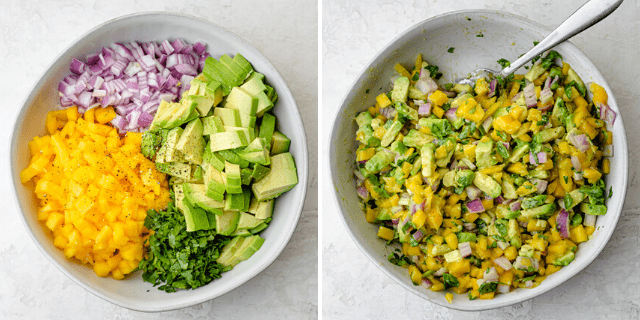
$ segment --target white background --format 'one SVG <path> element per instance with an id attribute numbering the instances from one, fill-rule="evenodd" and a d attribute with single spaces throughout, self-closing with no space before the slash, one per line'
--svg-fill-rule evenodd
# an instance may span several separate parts
<path id="1" fill-rule="evenodd" d="M 2 115 L 0 119 L 0 144 L 5 153 L 0 159 L 0 179 L 6 183 L 0 184 L 0 205 L 2 209 L 0 227 L 0 319 L 251 319 L 259 316 L 263 319 L 301 319 L 316 318 L 318 310 L 318 290 L 317 145 L 317 106 L 318 26 L 317 1 L 280 1 L 176 1 L 166 0 L 144 1 L 117 0 L 105 1 L 47 1 L 25 0 L 21 1 L 2 1 L 0 13 L 0 94 Z M 211 21 L 242 37 L 263 53 L 279 71 L 287 82 L 296 100 L 305 125 L 309 154 L 309 182 L 305 206 L 297 228 L 290 242 L 275 262 L 263 272 L 237 289 L 217 299 L 189 308 L 155 314 L 136 312 L 113 305 L 89 293 L 55 268 L 35 246 L 19 218 L 18 210 L 11 195 L 8 174 L 8 137 L 17 112 L 28 92 L 41 74 L 59 53 L 77 38 L 99 24 L 122 15 L 144 11 L 166 11 L 184 13 Z"/>
<path id="2" fill-rule="evenodd" d="M 513 306 L 482 312 L 461 312 L 438 306 L 408 292 L 389 278 L 362 254 L 348 234 L 339 216 L 338 208 L 330 196 L 333 191 L 328 180 L 328 141 L 334 115 L 349 87 L 373 56 L 400 33 L 420 21 L 447 12 L 466 9 L 492 9 L 514 13 L 538 22 L 553 29 L 586 1 L 582 0 L 568 1 L 519 1 L 485 0 L 441 1 L 428 0 L 400 2 L 396 1 L 353 1 L 323 0 L 322 5 L 322 106 L 320 110 L 320 159 L 321 195 L 320 210 L 322 218 L 322 307 L 324 319 L 608 319 L 640 319 L 640 254 L 638 236 L 640 229 L 640 202 L 637 173 L 640 142 L 638 101 L 640 97 L 640 71 L 638 67 L 640 47 L 640 8 L 637 0 L 627 0 L 610 17 L 574 38 L 572 42 L 587 54 L 604 75 L 612 89 L 624 118 L 629 142 L 629 187 L 622 216 L 610 241 L 596 260 L 581 273 L 560 286 L 538 297 Z"/>

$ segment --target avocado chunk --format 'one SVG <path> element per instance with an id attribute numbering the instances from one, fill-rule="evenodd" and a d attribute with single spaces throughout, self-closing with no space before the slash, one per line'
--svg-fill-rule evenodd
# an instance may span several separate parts
<path id="1" fill-rule="evenodd" d="M 163 145 L 164 150 L 160 153 L 164 156 L 160 157 L 156 157 L 156 161 L 158 163 L 181 162 L 185 161 L 184 157 L 176 148 L 177 143 L 179 139 L 183 132 L 183 130 L 180 126 L 172 129 L 168 132 L 166 140 Z"/>
<path id="2" fill-rule="evenodd" d="M 222 264 L 230 259 L 234 255 L 237 250 L 242 244 L 242 243 L 246 238 L 242 236 L 236 236 L 222 248 L 220 255 L 216 261 L 218 263 Z"/>
<path id="3" fill-rule="evenodd" d="M 586 214 L 595 215 L 605 215 L 607 211 L 607 207 L 604 205 L 592 204 L 584 202 L 580 205 L 580 210 Z"/>
<path id="4" fill-rule="evenodd" d="M 203 81 L 203 80 L 196 77 L 192 81 L 191 79 L 189 91 L 188 90 L 187 95 L 204 95 L 206 90 L 207 82 Z"/>
<path id="5" fill-rule="evenodd" d="M 255 236 L 248 237 L 244 240 L 241 246 L 237 249 L 232 258 L 222 264 L 225 266 L 229 266 L 233 267 L 239 263 L 248 259 L 256 252 L 259 250 L 264 242 L 264 239 L 257 235 L 253 235 Z"/>
<path id="6" fill-rule="evenodd" d="M 262 118 L 259 130 L 258 137 L 265 139 L 268 144 L 268 150 L 271 150 L 271 145 L 272 139 L 275 129 L 276 117 L 271 114 L 265 113 Z"/>
<path id="7" fill-rule="evenodd" d="M 195 95 L 188 95 L 183 97 L 182 100 L 187 99 L 196 104 L 195 108 L 201 117 L 203 117 L 207 115 L 212 107 L 213 107 L 214 99 L 208 96 L 204 95 L 197 95 L 193 94 Z"/>
<path id="8" fill-rule="evenodd" d="M 171 163 L 156 163 L 156 169 L 160 172 L 176 177 L 181 178 L 186 180 L 191 178 L 191 165 L 186 163 L 173 162 Z"/>
<path id="9" fill-rule="evenodd" d="M 217 107 L 218 108 L 214 108 L 214 112 L 213 115 L 220 118 L 224 126 L 241 127 L 241 119 L 239 111 L 236 109 L 225 108 L 221 108 Z"/>
<path id="10" fill-rule="evenodd" d="M 523 156 L 529 152 L 530 148 L 528 144 L 523 144 L 521 145 L 516 147 L 513 151 L 510 158 L 508 160 L 513 163 L 520 161 L 520 160 Z"/>
<path id="11" fill-rule="evenodd" d="M 465 94 L 460 95 L 453 100 L 452 100 L 450 104 L 450 108 L 455 109 L 456 109 L 459 107 L 469 99 L 474 97 L 469 93 L 465 93 Z M 467 91 L 470 92 L 470 91 L 471 90 Z"/>
<path id="12" fill-rule="evenodd" d="M 264 221 L 262 219 L 258 219 L 252 214 L 241 212 L 240 215 L 239 223 L 238 224 L 237 229 L 252 229 L 256 227 Z"/>
<path id="13" fill-rule="evenodd" d="M 203 154 L 203 162 L 202 164 L 205 169 L 209 166 L 215 168 L 219 171 L 224 170 L 225 163 L 225 159 L 221 156 L 219 152 L 211 152 L 210 141 L 205 147 Z"/>
<path id="14" fill-rule="evenodd" d="M 237 211 L 225 211 L 220 215 L 216 215 L 216 233 L 223 235 L 230 235 L 236 230 L 240 216 L 240 213 Z"/>
<path id="15" fill-rule="evenodd" d="M 176 207 L 181 213 L 185 211 L 184 210 L 183 200 L 185 197 L 182 184 L 175 184 L 174 183 L 173 188 L 175 199 L 175 203 Z"/>
<path id="16" fill-rule="evenodd" d="M 258 99 L 258 104 L 256 114 L 257 117 L 261 117 L 268 111 L 273 108 L 274 105 L 265 92 L 267 89 L 262 80 L 256 77 L 247 79 L 247 81 L 240 87 Z"/>
<path id="17" fill-rule="evenodd" d="M 227 211 L 241 211 L 245 208 L 244 201 L 244 194 L 242 193 L 227 193 L 225 197 L 225 205 L 224 210 Z"/>
<path id="18" fill-rule="evenodd" d="M 395 155 L 394 153 L 384 149 L 380 149 L 366 162 L 364 168 L 368 174 L 373 174 L 377 173 L 381 170 L 386 167 L 394 161 Z M 273 162 L 273 156 L 272 159 Z M 273 172 L 273 167 L 272 170 Z"/>
<path id="19" fill-rule="evenodd" d="M 203 230 L 209 230 L 210 226 L 206 211 L 200 208 L 195 206 L 185 197 L 182 202 L 184 211 L 182 212 L 185 218 L 186 226 L 186 231 L 190 232 L 194 231 Z"/>
<path id="20" fill-rule="evenodd" d="M 258 99 L 254 97 L 245 90 L 239 87 L 234 87 L 231 91 L 226 101 L 225 108 L 237 109 L 240 115 L 241 125 L 243 127 L 255 127 L 255 117 L 257 110 L 258 103 Z"/>
<path id="21" fill-rule="evenodd" d="M 225 131 L 224 126 L 221 119 L 215 115 L 211 115 L 213 116 L 204 117 L 200 119 L 202 122 L 203 127 L 203 131 L 202 134 L 205 135 L 209 135 L 220 132 L 224 132 Z"/>
<path id="22" fill-rule="evenodd" d="M 207 196 L 206 195 L 206 190 L 204 184 L 183 183 L 183 189 L 185 196 L 189 201 L 193 205 L 212 212 L 216 214 L 221 214 L 222 212 L 220 209 L 224 207 L 224 203 L 213 199 Z"/>
<path id="23" fill-rule="evenodd" d="M 420 148 L 426 144 L 434 141 L 435 137 L 414 129 L 411 129 L 405 137 L 403 138 L 402 142 L 408 147 Z"/>
<path id="24" fill-rule="evenodd" d="M 386 147 L 390 145 L 395 139 L 398 134 L 403 127 L 403 123 L 398 120 L 396 120 L 392 122 L 392 124 L 387 130 L 381 140 L 381 145 L 382 147 Z"/>
<path id="25" fill-rule="evenodd" d="M 522 217 L 527 219 L 542 218 L 546 219 L 551 216 L 554 212 L 556 208 L 554 203 L 549 203 L 551 204 L 547 204 L 530 209 L 521 210 L 521 215 Z"/>
<path id="26" fill-rule="evenodd" d="M 229 69 L 236 77 L 235 76 L 236 83 L 241 83 L 246 78 L 247 74 L 247 72 L 230 58 L 228 55 L 224 54 L 219 58 L 219 61 Z"/>
<path id="27" fill-rule="evenodd" d="M 262 231 L 268 227 L 268 223 L 262 222 L 262 223 L 255 227 L 256 228 L 249 229 L 249 232 L 254 235 Z"/>
<path id="28" fill-rule="evenodd" d="M 566 266 L 568 265 L 574 260 L 575 256 L 574 252 L 570 251 L 568 251 L 563 255 L 559 257 L 554 260 L 553 264 L 557 266 Z"/>
<path id="29" fill-rule="evenodd" d="M 249 162 L 241 157 L 233 150 L 221 150 L 215 153 L 218 154 L 222 157 L 223 161 L 223 165 L 225 160 L 233 164 L 237 164 L 241 168 L 245 168 L 249 167 Z"/>
<path id="30" fill-rule="evenodd" d="M 435 145 L 432 143 L 426 143 L 421 149 L 421 155 L 422 173 L 423 177 L 432 177 L 435 171 L 436 166 L 435 163 L 435 154 L 434 156 Z"/>
<path id="31" fill-rule="evenodd" d="M 564 134 L 565 132 L 565 128 L 561 126 L 557 127 L 543 130 L 534 135 L 534 140 L 540 142 L 540 143 L 544 143 L 557 139 L 561 138 Z"/>
<path id="32" fill-rule="evenodd" d="M 255 140 L 255 131 L 251 128 L 240 127 L 236 127 L 224 126 L 224 131 L 228 132 L 237 131 L 242 134 L 243 134 L 247 141 L 253 141 L 254 138 Z"/>
<path id="33" fill-rule="evenodd" d="M 479 142 L 476 147 L 475 151 L 476 159 L 476 163 L 478 168 L 482 168 L 492 166 L 498 162 L 491 156 L 494 144 L 493 141 L 487 141 L 485 142 Z"/>
<path id="34" fill-rule="evenodd" d="M 568 210 L 581 203 L 586 197 L 586 195 L 578 189 L 576 189 L 568 193 L 568 199 L 566 194 L 565 196 L 564 203 L 566 209 Z"/>
<path id="35" fill-rule="evenodd" d="M 513 219 L 509 219 L 507 234 L 509 239 L 510 244 L 517 248 L 520 248 L 522 244 L 520 233 L 519 234 L 518 222 L 517 220 L 512 218 Z"/>
<path id="36" fill-rule="evenodd" d="M 289 150 L 290 144 L 290 140 L 287 136 L 276 130 L 273 133 L 271 144 L 271 155 L 276 155 L 282 153 L 288 152 Z"/>
<path id="37" fill-rule="evenodd" d="M 184 157 L 185 160 L 191 163 L 198 165 L 202 164 L 205 145 L 205 141 L 203 135 L 203 126 L 200 119 L 195 119 L 187 124 L 180 138 L 176 144 L 176 150 L 180 152 Z"/>
<path id="38" fill-rule="evenodd" d="M 287 191 L 293 188 L 298 182 L 296 167 L 293 158 L 290 153 L 283 153 L 273 156 L 271 159 L 271 169 L 266 176 L 252 185 L 253 192 L 258 201 L 262 201 L 274 198 Z"/>
<path id="39" fill-rule="evenodd" d="M 255 138 L 247 147 L 237 153 L 242 158 L 252 163 L 255 163 L 266 166 L 270 164 L 269 150 L 264 138 Z"/>
<path id="40" fill-rule="evenodd" d="M 399 77 L 394 81 L 394 85 L 393 90 L 391 93 L 391 97 L 392 101 L 397 101 L 406 102 L 408 97 L 408 93 L 410 82 L 408 78 L 406 77 Z"/>
<path id="41" fill-rule="evenodd" d="M 205 191 L 205 195 L 215 201 L 220 202 L 224 201 L 224 194 L 226 189 L 226 185 L 225 180 L 223 173 L 212 167 L 208 169 L 205 173 L 204 180 L 205 182 L 204 187 Z"/>
<path id="42" fill-rule="evenodd" d="M 474 177 L 473 184 L 477 186 L 483 192 L 493 198 L 500 196 L 502 189 L 500 185 L 491 177 L 485 174 L 480 172 L 476 172 Z"/>
<path id="43" fill-rule="evenodd" d="M 241 180 L 240 167 L 236 164 L 231 163 L 227 161 L 225 165 L 226 189 L 227 193 L 236 194 L 242 194 L 242 185 Z"/>
<path id="44" fill-rule="evenodd" d="M 204 94 L 205 95 L 213 99 L 213 107 L 217 106 L 222 100 L 223 98 L 223 92 L 221 83 L 217 81 L 213 80 L 207 84 L 205 89 Z M 201 93 L 199 92 L 199 94 L 203 94 Z"/>
<path id="45" fill-rule="evenodd" d="M 241 131 L 229 131 L 227 132 L 223 132 L 217 133 L 210 135 L 210 148 L 212 152 L 223 150 L 233 149 L 248 146 L 248 140 L 245 134 Z"/>
<path id="46" fill-rule="evenodd" d="M 263 166 L 259 164 L 255 164 L 252 173 L 253 182 L 261 180 L 263 177 L 267 175 L 271 168 Z"/>
<path id="47" fill-rule="evenodd" d="M 155 156 L 157 150 L 161 147 L 162 143 L 162 138 L 160 134 L 149 131 L 147 131 L 142 134 L 141 147 L 141 153 L 146 157 L 150 159 Z"/>
<path id="48" fill-rule="evenodd" d="M 272 216 L 275 202 L 275 199 L 271 199 L 264 201 L 259 201 L 255 198 L 251 198 L 250 206 L 247 211 L 254 214 L 257 219 L 264 220 Z"/>

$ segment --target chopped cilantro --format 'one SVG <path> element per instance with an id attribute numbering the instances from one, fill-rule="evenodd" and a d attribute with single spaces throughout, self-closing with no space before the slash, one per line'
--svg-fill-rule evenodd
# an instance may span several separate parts
<path id="1" fill-rule="evenodd" d="M 454 47 L 450 47 L 447 51 L 447 52 L 452 53 L 454 53 L 455 48 Z"/>
<path id="2" fill-rule="evenodd" d="M 454 276 L 448 273 L 445 273 L 443 276 L 443 280 L 445 288 L 446 289 L 459 286 L 459 282 L 457 278 Z"/>
<path id="3" fill-rule="evenodd" d="M 486 282 L 481 284 L 478 290 L 480 294 L 486 294 L 484 293 L 494 292 L 497 290 L 498 282 Z"/>

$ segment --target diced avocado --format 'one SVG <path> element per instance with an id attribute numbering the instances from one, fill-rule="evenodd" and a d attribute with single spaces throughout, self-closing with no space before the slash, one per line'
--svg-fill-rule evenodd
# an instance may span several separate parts
<path id="1" fill-rule="evenodd" d="M 427 118 L 420 118 L 419 125 L 423 127 L 428 127 L 433 135 L 438 137 L 442 139 L 446 137 L 449 133 L 453 132 L 451 126 L 451 125 L 447 119 Z"/>
<path id="2" fill-rule="evenodd" d="M 227 193 L 236 194 L 242 194 L 242 185 L 241 180 L 240 167 L 236 164 L 231 163 L 227 161 L 225 165 L 226 189 Z"/>
<path id="3" fill-rule="evenodd" d="M 224 164 L 225 160 L 220 154 L 220 152 L 215 152 L 215 153 L 211 151 L 210 142 L 205 146 L 205 149 L 203 153 L 203 166 L 206 167 L 206 166 L 210 166 L 220 171 L 224 170 Z"/>
<path id="4" fill-rule="evenodd" d="M 443 178 L 443 183 L 445 187 L 449 187 L 464 188 L 472 184 L 475 176 L 474 172 L 470 170 L 451 170 L 446 173 Z"/>
<path id="5" fill-rule="evenodd" d="M 393 142 L 400 131 L 402 129 L 403 125 L 399 120 L 395 120 L 392 124 L 387 130 L 383 136 L 381 140 L 381 145 L 382 147 L 386 147 Z"/>
<path id="6" fill-rule="evenodd" d="M 238 131 L 244 135 L 247 141 L 253 141 L 255 138 L 255 131 L 251 128 L 240 127 L 236 127 L 224 126 L 224 131 L 229 132 L 234 131 Z"/>
<path id="7" fill-rule="evenodd" d="M 220 255 L 216 261 L 218 263 L 222 264 L 229 260 L 233 256 L 236 251 L 242 244 L 242 243 L 246 238 L 242 236 L 236 236 L 222 248 Z"/>
<path id="8" fill-rule="evenodd" d="M 164 160 L 165 158 L 166 153 L 167 149 L 167 145 L 165 144 L 163 144 L 158 150 L 156 154 L 155 161 L 157 163 L 165 163 L 166 161 Z"/>
<path id="9" fill-rule="evenodd" d="M 222 235 L 231 235 L 236 229 L 241 214 L 237 211 L 225 211 L 220 215 L 216 215 L 216 232 Z"/>
<path id="10" fill-rule="evenodd" d="M 373 118 L 369 112 L 368 111 L 364 111 L 360 113 L 355 117 L 355 120 L 359 127 L 361 127 L 367 125 L 371 125 Z"/>
<path id="11" fill-rule="evenodd" d="M 262 121 L 260 125 L 258 137 L 264 138 L 269 145 L 268 150 L 271 150 L 271 145 L 272 139 L 275 129 L 276 117 L 269 113 L 265 113 L 262 117 Z"/>
<path id="12" fill-rule="evenodd" d="M 394 85 L 393 90 L 391 93 L 391 100 L 394 101 L 398 101 L 405 102 L 407 101 L 408 93 L 410 82 L 408 78 L 406 77 L 399 77 L 394 81 Z"/>
<path id="13" fill-rule="evenodd" d="M 194 119 L 198 118 L 199 114 L 196 110 L 197 103 L 189 99 L 182 99 L 179 104 L 179 108 L 173 115 L 164 128 L 169 129 L 177 127 Z"/>
<path id="14" fill-rule="evenodd" d="M 248 72 L 247 72 L 230 58 L 228 55 L 224 54 L 219 59 L 219 61 L 223 64 L 235 75 L 236 75 L 236 83 L 241 83 L 246 77 Z"/>
<path id="15" fill-rule="evenodd" d="M 568 210 L 571 209 L 582 202 L 586 197 L 586 195 L 578 189 L 575 189 L 568 193 L 569 198 L 568 200 L 565 195 L 565 208 Z"/>
<path id="16" fill-rule="evenodd" d="M 206 211 L 191 204 L 187 197 L 183 198 L 183 214 L 185 218 L 186 226 L 186 231 L 190 232 L 195 231 L 201 230 L 205 230 L 209 229 L 209 222 Z"/>
<path id="17" fill-rule="evenodd" d="M 273 156 L 271 159 L 271 169 L 267 175 L 262 179 L 256 182 L 252 186 L 253 192 L 258 201 L 262 201 L 274 198 L 287 191 L 293 188 L 298 182 L 296 167 L 293 158 L 290 153 L 283 153 Z"/>
<path id="18" fill-rule="evenodd" d="M 432 143 L 426 143 L 421 149 L 421 153 L 422 175 L 424 177 L 432 177 L 435 171 L 436 166 L 435 163 L 435 154 L 434 156 L 435 145 Z"/>
<path id="19" fill-rule="evenodd" d="M 246 147 L 242 150 L 238 151 L 238 155 L 242 158 L 250 162 L 260 164 L 266 166 L 270 164 L 269 151 L 264 138 L 256 138 Z"/>
<path id="20" fill-rule="evenodd" d="M 569 68 L 567 74 L 566 83 L 570 83 L 571 81 L 575 81 L 578 87 L 575 89 L 577 89 L 582 93 L 586 92 L 586 88 L 584 83 L 575 71 L 571 68 Z"/>
<path id="21" fill-rule="evenodd" d="M 188 95 L 181 98 L 184 99 L 188 99 L 195 103 L 196 103 L 195 109 L 197 110 L 201 117 L 203 117 L 207 115 L 209 111 L 213 106 L 214 100 L 213 98 L 205 95 Z"/>
<path id="22" fill-rule="evenodd" d="M 566 266 L 568 265 L 574 260 L 575 256 L 574 252 L 570 251 L 568 251 L 563 255 L 559 257 L 554 260 L 553 264 L 557 266 Z"/>
<path id="23" fill-rule="evenodd" d="M 521 207 L 524 209 L 529 209 L 534 208 L 541 205 L 545 203 L 547 199 L 547 195 L 543 194 L 540 195 L 536 195 L 532 197 L 527 197 L 521 200 Z"/>
<path id="24" fill-rule="evenodd" d="M 492 157 L 492 153 L 494 145 L 494 141 L 488 141 L 484 142 L 479 142 L 476 147 L 475 151 L 476 159 L 476 163 L 478 168 L 483 168 L 495 165 L 498 162 Z"/>
<path id="25" fill-rule="evenodd" d="M 246 212 L 248 211 L 252 197 L 251 195 L 252 195 L 251 189 L 247 187 L 248 188 L 243 188 L 243 193 L 242 193 L 244 198 L 243 201 L 243 205 L 244 205 L 241 211 Z"/>
<path id="26" fill-rule="evenodd" d="M 605 205 L 589 204 L 591 203 L 582 202 L 580 206 L 581 211 L 586 214 L 595 215 L 605 215 L 607 211 L 607 207 Z"/>
<path id="27" fill-rule="evenodd" d="M 203 72 L 206 75 L 210 75 L 213 79 L 220 80 L 223 86 L 223 94 L 228 95 L 231 89 L 236 86 L 240 84 L 243 79 L 240 79 L 240 76 L 235 75 L 230 69 L 220 62 L 210 57 L 205 60 L 205 68 L 203 68 Z M 211 69 L 207 68 L 209 63 L 210 68 Z"/>
<path id="28" fill-rule="evenodd" d="M 440 147 L 444 146 L 446 153 L 444 157 L 440 158 L 436 157 L 436 161 L 435 163 L 437 167 L 447 167 L 450 162 L 452 157 L 455 152 L 456 146 L 457 144 L 454 138 L 447 138 L 444 143 L 442 143 Z"/>
<path id="29" fill-rule="evenodd" d="M 408 147 L 420 148 L 426 144 L 434 141 L 435 137 L 424 133 L 418 130 L 411 129 L 406 136 L 402 140 L 404 144 Z"/>
<path id="30" fill-rule="evenodd" d="M 182 184 L 175 184 L 174 183 L 173 188 L 175 199 L 175 204 L 177 209 L 183 214 L 184 210 L 183 200 L 185 196 L 183 189 Z"/>
<path id="31" fill-rule="evenodd" d="M 509 240 L 510 244 L 519 249 L 522 244 L 522 243 L 517 220 L 513 218 L 509 220 L 507 233 Z"/>
<path id="32" fill-rule="evenodd" d="M 478 188 L 486 194 L 493 198 L 500 196 L 502 189 L 500 185 L 491 177 L 485 174 L 480 172 L 476 172 L 473 182 Z"/>
<path id="33" fill-rule="evenodd" d="M 540 179 L 545 180 L 549 178 L 549 172 L 546 170 L 530 170 L 529 173 L 528 177 L 532 179 Z"/>
<path id="34" fill-rule="evenodd" d="M 254 77 L 255 78 L 248 79 L 241 87 L 258 99 L 258 104 L 256 114 L 257 117 L 261 117 L 268 111 L 272 109 L 274 105 L 265 92 L 267 89 L 262 80 L 258 78 Z"/>
<path id="35" fill-rule="evenodd" d="M 426 101 L 428 97 L 428 95 L 423 93 L 417 88 L 413 85 L 412 84 L 409 88 L 408 93 L 408 98 L 416 100 L 421 100 Z"/>
<path id="36" fill-rule="evenodd" d="M 233 257 L 223 264 L 225 266 L 229 266 L 233 267 L 239 263 L 248 259 L 256 252 L 258 251 L 264 242 L 264 239 L 257 235 L 253 235 L 255 236 L 248 237 L 244 240 L 242 244 L 236 251 Z"/>
<path id="37" fill-rule="evenodd" d="M 223 174 L 215 168 L 211 167 L 206 171 L 204 179 L 205 181 L 205 195 L 210 198 L 216 201 L 220 202 L 224 201 L 224 195 L 226 188 L 226 184 L 225 179 Z"/>
<path id="38" fill-rule="evenodd" d="M 516 194 L 516 189 L 512 182 L 508 181 L 508 180 L 503 178 L 502 183 L 502 187 L 503 197 L 506 199 L 517 199 L 518 197 L 517 192 Z"/>
<path id="39" fill-rule="evenodd" d="M 193 183 L 198 183 L 203 184 L 204 170 L 201 165 L 196 165 L 192 164 L 191 175 L 190 179 L 188 179 L 188 182 Z"/>
<path id="40" fill-rule="evenodd" d="M 240 166 L 240 168 L 248 168 L 250 163 L 242 158 L 233 150 L 221 150 L 215 153 L 218 154 L 222 157 L 223 165 L 224 168 L 224 161 L 227 161 L 231 163 L 236 164 Z"/>
<path id="41" fill-rule="evenodd" d="M 147 131 L 142 134 L 141 146 L 141 153 L 146 157 L 150 159 L 155 156 L 157 150 L 161 147 L 162 143 L 162 137 L 157 133 Z"/>
<path id="42" fill-rule="evenodd" d="M 522 245 L 518 253 L 518 255 L 522 257 L 533 258 L 534 254 L 535 254 L 535 250 L 531 245 L 527 244 L 523 245 Z"/>
<path id="43" fill-rule="evenodd" d="M 264 221 L 262 219 L 258 219 L 252 214 L 241 212 L 240 215 L 239 223 L 238 224 L 237 229 L 251 229 L 256 227 L 261 223 Z"/>
<path id="44" fill-rule="evenodd" d="M 465 93 L 465 94 L 460 95 L 453 100 L 450 104 L 450 108 L 455 109 L 456 109 L 459 107 L 470 98 L 474 97 L 469 93 Z"/>
<path id="45" fill-rule="evenodd" d="M 252 234 L 256 234 L 262 231 L 268 227 L 268 223 L 262 222 L 262 223 L 255 227 L 256 228 L 249 229 L 249 232 Z"/>
<path id="46" fill-rule="evenodd" d="M 267 175 L 271 168 L 263 166 L 259 164 L 255 164 L 253 169 L 252 176 L 254 182 L 257 181 L 261 180 L 263 177 Z"/>
<path id="47" fill-rule="evenodd" d="M 419 120 L 418 111 L 415 109 L 410 107 L 403 102 L 397 101 L 393 104 L 397 112 L 398 118 L 398 119 L 402 119 L 404 121 L 408 120 L 417 121 Z"/>
<path id="48" fill-rule="evenodd" d="M 445 244 L 438 245 L 434 245 L 431 252 L 433 256 L 438 256 L 443 255 L 447 253 L 452 251 L 452 249 L 448 244 L 444 243 Z"/>
<path id="49" fill-rule="evenodd" d="M 287 152 L 289 151 L 290 143 L 290 139 L 286 136 L 277 130 L 273 132 L 273 135 L 271 143 L 271 156 Z"/>
<path id="50" fill-rule="evenodd" d="M 205 184 L 201 184 L 183 183 L 183 189 L 185 196 L 189 201 L 193 205 L 215 213 L 223 213 L 220 211 L 216 210 L 224 207 L 224 203 L 213 199 L 205 195 L 206 193 Z"/>
<path id="51" fill-rule="evenodd" d="M 203 135 L 208 135 L 220 132 L 224 132 L 225 131 L 224 126 L 221 119 L 218 117 L 214 115 L 206 117 L 201 118 L 201 119 L 203 126 Z"/>
<path id="52" fill-rule="evenodd" d="M 545 219 L 551 216 L 554 212 L 556 208 L 555 204 L 553 203 L 549 203 L 551 204 L 546 204 L 535 208 L 523 210 L 521 210 L 521 216 L 527 219 L 541 218 Z"/>
<path id="53" fill-rule="evenodd" d="M 377 173 L 384 168 L 393 162 L 395 157 L 395 154 L 389 151 L 381 149 L 373 155 L 365 164 L 364 168 L 369 174 L 373 174 Z M 273 172 L 273 167 L 272 170 Z"/>
<path id="54" fill-rule="evenodd" d="M 253 69 L 250 63 L 239 53 L 238 53 L 233 57 L 233 61 L 239 65 L 244 69 L 247 74 L 251 73 L 252 70 L 253 72 Z M 264 75 L 259 74 L 263 77 L 261 78 L 264 79 Z"/>
<path id="55" fill-rule="evenodd" d="M 239 87 L 234 87 L 231 91 L 229 95 L 226 100 L 225 108 L 237 109 L 239 111 L 241 120 L 241 126 L 243 127 L 255 126 L 255 119 L 254 120 L 254 125 L 251 126 L 249 122 L 250 117 L 255 117 L 257 110 L 258 103 L 258 99 L 253 96 L 243 89 Z"/>
<path id="56" fill-rule="evenodd" d="M 466 93 L 474 91 L 470 84 L 460 84 L 458 83 L 454 85 L 452 89 L 453 91 L 459 94 L 462 93 Z"/>
<path id="57" fill-rule="evenodd" d="M 244 197 L 243 193 L 227 193 L 225 197 L 224 208 L 225 211 L 241 211 L 245 208 L 244 201 Z"/>
<path id="58" fill-rule="evenodd" d="M 513 151 L 510 158 L 508 160 L 513 163 L 520 161 L 520 160 L 523 156 L 529 152 L 530 148 L 528 144 L 523 144 L 521 145 L 516 147 Z"/>
<path id="59" fill-rule="evenodd" d="M 215 80 L 211 80 L 207 85 L 205 89 L 204 95 L 205 95 L 213 99 L 213 107 L 215 107 L 222 101 L 223 97 L 223 93 L 222 84 Z"/>
<path id="60" fill-rule="evenodd" d="M 533 82 L 535 80 L 546 71 L 546 70 L 542 64 L 537 64 L 530 68 L 528 72 L 524 76 L 529 82 Z"/>
<path id="61" fill-rule="evenodd" d="M 183 155 L 185 160 L 191 163 L 199 165 L 202 163 L 204 149 L 206 144 L 203 135 L 203 127 L 200 119 L 195 119 L 187 124 L 180 138 L 176 144 L 176 149 Z"/>
<path id="62" fill-rule="evenodd" d="M 251 236 L 252 234 L 249 230 L 245 229 L 237 229 L 230 235 L 233 236 L 245 236 L 243 237 Z"/>
<path id="63" fill-rule="evenodd" d="M 249 77 L 245 80 L 245 83 L 248 82 L 254 78 L 255 78 L 259 79 L 263 84 L 265 82 L 265 78 L 264 74 L 260 73 L 253 71 L 255 72 L 250 73 Z M 265 87 L 267 87 L 266 84 Z"/>
<path id="64" fill-rule="evenodd" d="M 459 244 L 460 243 L 467 242 L 475 242 L 477 241 L 477 237 L 475 233 L 467 232 L 460 232 L 456 234 L 458 239 Z"/>
<path id="65" fill-rule="evenodd" d="M 217 133 L 210 135 L 210 150 L 213 152 L 224 150 L 233 149 L 243 147 L 248 145 L 248 141 L 246 136 L 243 132 L 239 131 L 232 131 L 226 132 Z"/>
<path id="66" fill-rule="evenodd" d="M 173 162 L 171 163 L 156 163 L 156 169 L 160 172 L 187 180 L 191 178 L 191 165 L 186 163 Z"/>
<path id="67" fill-rule="evenodd" d="M 252 178 L 253 169 L 247 168 L 241 168 L 241 181 L 243 185 L 250 185 Z"/>
<path id="68" fill-rule="evenodd" d="M 543 130 L 534 135 L 534 140 L 535 140 L 541 143 L 545 143 L 553 140 L 561 138 L 564 134 L 565 132 L 565 128 L 561 126 L 557 127 Z"/>
<path id="69" fill-rule="evenodd" d="M 569 113 L 561 97 L 558 97 L 555 102 L 550 119 L 553 126 L 557 127 L 564 124 L 567 117 Z"/>
<path id="70" fill-rule="evenodd" d="M 191 80 L 189 91 L 188 90 L 187 95 L 204 95 L 207 84 L 206 82 L 200 79 L 196 78 L 192 79 L 194 80 Z"/>
<path id="71" fill-rule="evenodd" d="M 183 155 L 176 147 L 178 141 L 184 130 L 180 127 L 171 129 L 168 133 L 167 138 L 163 146 L 166 146 L 164 154 L 163 162 L 167 163 L 172 162 L 185 162 L 185 159 Z"/>
<path id="72" fill-rule="evenodd" d="M 355 120 L 359 127 L 356 133 L 356 136 L 359 137 L 359 141 L 367 146 L 371 146 L 375 147 L 380 145 L 380 140 L 373 135 L 372 120 L 373 119 L 371 115 L 367 110 L 358 114 L 355 118 Z"/>
<path id="73" fill-rule="evenodd" d="M 236 109 L 225 108 L 215 107 L 213 115 L 220 118 L 224 126 L 228 126 L 239 127 L 241 126 L 241 120 L 239 111 Z"/>

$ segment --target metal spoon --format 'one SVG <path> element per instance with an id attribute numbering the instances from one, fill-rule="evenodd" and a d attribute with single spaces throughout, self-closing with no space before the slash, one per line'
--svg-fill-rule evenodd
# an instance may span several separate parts
<path id="1" fill-rule="evenodd" d="M 473 85 L 475 83 L 474 79 L 480 77 L 485 73 L 493 74 L 495 76 L 506 77 L 540 54 L 594 25 L 606 17 L 619 7 L 623 0 L 591 0 L 583 5 L 554 30 L 537 45 L 507 67 L 498 72 L 487 68 L 479 68 L 470 73 L 466 78 L 461 79 L 456 83 Z"/>

